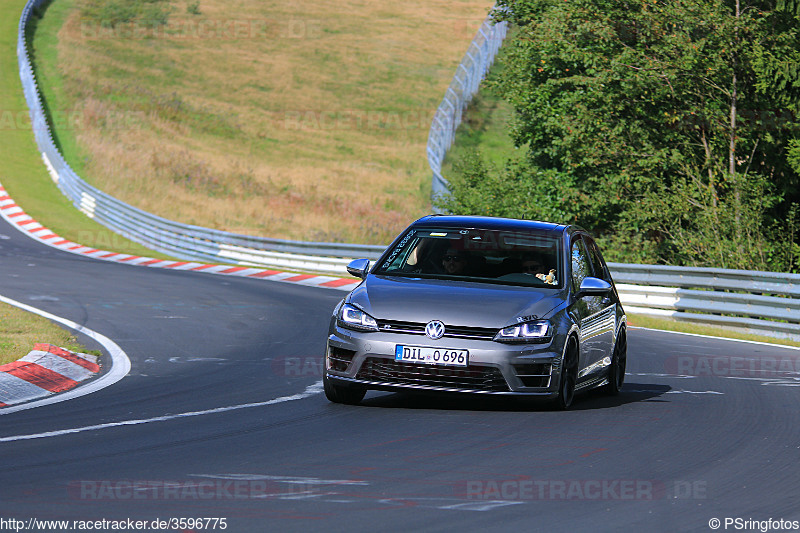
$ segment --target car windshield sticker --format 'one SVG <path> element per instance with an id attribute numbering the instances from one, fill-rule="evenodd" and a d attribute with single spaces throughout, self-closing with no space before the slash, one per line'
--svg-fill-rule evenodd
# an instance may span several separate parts
<path id="1" fill-rule="evenodd" d="M 411 239 L 416 232 L 415 230 L 411 230 L 394 249 L 391 254 L 387 259 L 383 266 L 384 269 L 388 269 L 392 263 L 403 249 L 408 241 Z"/>

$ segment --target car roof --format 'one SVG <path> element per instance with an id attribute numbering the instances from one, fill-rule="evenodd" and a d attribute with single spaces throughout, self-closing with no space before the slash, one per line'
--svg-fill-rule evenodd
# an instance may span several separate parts
<path id="1" fill-rule="evenodd" d="M 430 215 L 421 218 L 414 222 L 410 227 L 417 227 L 421 226 L 430 227 L 452 228 L 453 227 L 475 229 L 500 230 L 527 230 L 550 231 L 556 233 L 572 230 L 580 230 L 580 228 L 547 222 L 482 216 L 440 215 Z"/>

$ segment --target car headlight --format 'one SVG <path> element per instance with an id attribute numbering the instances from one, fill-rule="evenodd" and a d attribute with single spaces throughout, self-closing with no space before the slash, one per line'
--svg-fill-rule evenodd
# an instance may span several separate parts
<path id="1" fill-rule="evenodd" d="M 363 311 L 352 305 L 348 304 L 343 304 L 339 312 L 338 321 L 341 326 L 364 331 L 378 331 L 378 325 L 374 318 Z"/>
<path id="2" fill-rule="evenodd" d="M 543 320 L 518 324 L 501 329 L 494 338 L 495 341 L 506 342 L 543 342 L 549 340 L 551 336 L 551 327 L 549 321 Z"/>

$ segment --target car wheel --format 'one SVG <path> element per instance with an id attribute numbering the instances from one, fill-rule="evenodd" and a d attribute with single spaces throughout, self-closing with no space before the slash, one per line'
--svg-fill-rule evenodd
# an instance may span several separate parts
<path id="1" fill-rule="evenodd" d="M 323 381 L 324 391 L 327 399 L 334 403 L 339 403 L 353 405 L 359 404 L 366 394 L 366 388 L 360 387 L 351 387 L 336 385 L 324 374 Z"/>
<path id="2" fill-rule="evenodd" d="M 566 348 L 561 373 L 558 395 L 555 401 L 555 407 L 560 410 L 567 410 L 571 405 L 574 398 L 578 366 L 578 346 L 574 337 L 571 337 Z"/>
<path id="3" fill-rule="evenodd" d="M 626 371 L 627 351 L 626 331 L 622 329 L 617 339 L 613 352 L 611 365 L 609 366 L 608 383 L 603 390 L 610 395 L 618 395 L 623 385 Z"/>

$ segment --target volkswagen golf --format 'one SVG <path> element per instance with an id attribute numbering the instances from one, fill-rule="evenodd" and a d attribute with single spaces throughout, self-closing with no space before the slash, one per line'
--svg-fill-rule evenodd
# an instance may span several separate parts
<path id="1" fill-rule="evenodd" d="M 430 215 L 417 220 L 404 230 L 374 263 L 362 258 L 349 263 L 348 271 L 363 281 L 335 307 L 330 323 L 323 380 L 326 397 L 334 403 L 358 404 L 369 390 L 394 391 L 429 391 L 538 398 L 552 402 L 560 409 L 570 408 L 576 391 L 599 388 L 616 395 L 624 383 L 627 354 L 625 315 L 608 268 L 593 238 L 584 229 L 571 225 L 487 217 Z"/>

